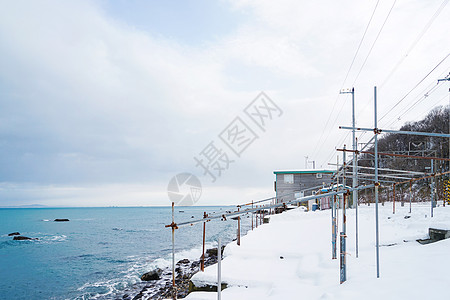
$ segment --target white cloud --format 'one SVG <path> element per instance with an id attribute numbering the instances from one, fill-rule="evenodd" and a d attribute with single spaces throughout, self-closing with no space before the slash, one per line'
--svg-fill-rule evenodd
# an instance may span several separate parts
<path id="1" fill-rule="evenodd" d="M 205 42 L 187 45 L 172 38 L 151 35 L 121 21 L 118 16 L 107 15 L 98 3 L 89 1 L 71 1 L 7 2 L 0 14 L 0 87 L 2 91 L 2 109 L 0 113 L 0 132 L 3 143 L 3 181 L 20 183 L 31 182 L 37 185 L 83 186 L 89 183 L 100 186 L 116 184 L 131 185 L 151 182 L 163 192 L 169 178 L 176 173 L 186 171 L 201 173 L 195 166 L 192 157 L 199 152 L 225 128 L 262 89 L 284 110 L 283 116 L 271 123 L 268 131 L 262 135 L 215 185 L 206 184 L 211 199 L 223 199 L 222 192 L 236 199 L 240 197 L 237 187 L 243 184 L 271 195 L 274 169 L 303 167 L 305 155 L 326 167 L 327 159 L 346 134 L 336 126 L 350 124 L 350 106 L 348 97 L 339 97 L 331 122 L 342 107 L 342 112 L 333 128 L 324 128 L 340 87 L 375 3 L 366 1 L 235 1 L 228 2 L 235 10 L 248 16 L 234 31 Z M 371 101 L 373 85 L 381 83 L 410 46 L 442 1 L 429 2 L 411 1 L 397 3 L 356 85 L 358 124 L 370 126 L 372 122 Z M 442 58 L 450 47 L 446 32 L 449 21 L 447 7 L 437 19 L 380 92 L 380 115 L 384 113 Z M 378 9 L 346 85 L 352 83 L 392 3 L 383 1 Z M 409 117 L 422 115 L 425 106 L 419 106 Z M 435 72 L 440 74 L 449 68 L 447 63 Z M 328 137 L 327 141 L 317 144 L 320 136 Z M 434 74 L 424 84 L 429 84 L 436 79 Z M 148 198 L 165 197 L 161 192 Z M 319 153 L 312 153 L 318 144 Z M 407 99 L 403 108 L 412 102 Z"/>

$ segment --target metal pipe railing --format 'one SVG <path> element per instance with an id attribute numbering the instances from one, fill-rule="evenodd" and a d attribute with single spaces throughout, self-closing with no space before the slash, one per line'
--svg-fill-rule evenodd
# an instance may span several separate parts
<path id="1" fill-rule="evenodd" d="M 348 191 L 353 191 L 353 188 L 345 188 L 345 189 L 338 191 L 331 192 L 317 195 L 313 195 L 304 197 L 298 199 L 287 201 L 282 203 L 274 204 L 252 208 L 221 214 L 211 216 L 209 215 L 205 218 L 189 221 L 178 223 L 172 222 L 174 223 L 164 226 L 167 227 L 173 227 L 177 229 L 184 226 L 191 226 L 198 223 L 207 222 L 212 220 L 237 216 L 266 209 L 284 207 L 288 205 L 306 202 L 307 201 L 325 197 L 330 196 L 346 193 Z M 376 186 L 372 184 L 370 185 L 356 187 L 355 190 L 362 190 Z"/>

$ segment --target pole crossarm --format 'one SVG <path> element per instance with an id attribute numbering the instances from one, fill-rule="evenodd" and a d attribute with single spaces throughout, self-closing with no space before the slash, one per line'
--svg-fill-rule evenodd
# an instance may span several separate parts
<path id="1" fill-rule="evenodd" d="M 420 159 L 437 160 L 446 161 L 450 161 L 450 159 L 449 158 L 429 157 L 420 156 L 408 155 L 398 154 L 388 153 L 378 152 L 378 155 L 391 156 L 407 158 Z M 370 154 L 374 155 L 375 153 L 376 152 L 366 151 L 358 151 L 359 153 L 366 154 Z M 353 152 L 353 150 L 345 149 L 337 149 L 335 150 L 340 151 Z"/>
<path id="2" fill-rule="evenodd" d="M 360 131 L 371 131 L 378 134 L 385 133 L 394 133 L 412 135 L 430 136 L 450 138 L 450 134 L 438 133 L 423 132 L 411 131 L 390 130 L 389 129 L 369 128 L 361 128 L 357 127 L 357 128 L 353 127 L 343 126 L 339 126 L 339 129 L 348 129 L 352 130 L 354 129 Z"/>
<path id="3" fill-rule="evenodd" d="M 392 172 L 400 173 L 404 173 L 414 175 L 430 175 L 429 173 L 423 172 L 413 171 L 405 170 L 401 170 L 385 168 L 378 168 L 379 171 Z M 369 167 L 359 166 L 356 168 L 361 169 L 365 169 L 372 170 L 376 169 L 373 167 Z M 327 164 L 330 165 L 335 165 L 337 164 L 329 163 Z M 346 167 L 348 167 L 350 168 L 354 166 L 350 165 Z"/>
<path id="4" fill-rule="evenodd" d="M 174 223 L 164 226 L 177 229 L 184 226 L 191 226 L 198 223 L 207 222 L 212 220 L 217 219 L 232 217 L 249 213 L 261 210 L 280 207 L 285 207 L 288 205 L 300 203 L 320 198 L 341 194 L 348 193 L 354 190 L 362 190 L 374 187 L 376 185 L 372 184 L 370 185 L 360 186 L 354 189 L 352 188 L 348 188 L 338 191 L 321 194 L 304 197 L 282 203 L 275 204 L 263 206 L 256 208 L 250 208 L 238 211 L 222 214 L 220 215 L 208 216 L 205 218 L 189 221 L 178 223 L 172 222 Z"/>
<path id="5" fill-rule="evenodd" d="M 412 179 L 408 177 L 396 176 L 389 174 L 390 175 L 379 174 L 378 177 L 381 177 L 395 179 L 408 179 L 406 180 Z M 358 173 L 358 176 L 369 177 L 374 177 L 375 175 L 376 174 L 368 173 Z"/>
<path id="6" fill-rule="evenodd" d="M 438 176 L 442 176 L 448 174 L 450 174 L 450 171 L 448 171 L 444 172 L 438 173 L 423 177 L 419 178 L 412 178 L 412 179 L 396 183 L 397 185 L 411 182 L 416 181 L 422 180 L 424 179 L 433 178 Z"/>

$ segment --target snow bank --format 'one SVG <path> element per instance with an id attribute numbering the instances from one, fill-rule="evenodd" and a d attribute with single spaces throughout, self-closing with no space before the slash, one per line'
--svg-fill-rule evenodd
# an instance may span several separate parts
<path id="1" fill-rule="evenodd" d="M 409 205 L 396 208 L 396 214 L 392 214 L 392 203 L 380 207 L 380 278 L 376 279 L 375 240 L 375 206 L 359 206 L 359 258 L 355 258 L 355 209 L 347 210 L 347 282 L 339 285 L 339 260 L 331 260 L 331 211 L 305 212 L 298 209 L 272 216 L 269 224 L 264 224 L 242 238 L 240 247 L 233 242 L 226 247 L 222 264 L 222 280 L 230 286 L 222 292 L 222 299 L 246 299 L 343 299 L 449 299 L 445 283 L 450 272 L 450 239 L 427 245 L 421 245 L 414 240 L 428 237 L 428 227 L 450 229 L 450 207 L 439 207 L 435 209 L 434 218 L 430 218 L 430 207 L 426 205 L 413 205 L 412 214 L 409 214 Z M 192 279 L 196 285 L 215 284 L 217 279 L 217 265 L 213 265 L 196 274 Z M 217 293 L 196 292 L 189 295 L 186 299 L 191 300 L 217 299 Z M 339 232 L 342 225 L 342 212 L 339 211 Z"/>

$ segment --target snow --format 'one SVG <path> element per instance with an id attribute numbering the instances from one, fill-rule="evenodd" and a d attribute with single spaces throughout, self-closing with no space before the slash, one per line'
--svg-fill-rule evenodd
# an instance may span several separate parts
<path id="1" fill-rule="evenodd" d="M 222 263 L 222 280 L 230 286 L 222 292 L 222 299 L 259 299 L 362 299 L 449 299 L 450 295 L 445 284 L 450 274 L 450 239 L 426 245 L 421 245 L 415 241 L 420 238 L 428 238 L 428 228 L 450 229 L 450 207 L 437 207 L 434 211 L 434 217 L 430 218 L 430 204 L 413 204 L 412 214 L 409 214 L 409 203 L 402 207 L 396 204 L 396 214 L 392 214 L 392 202 L 379 207 L 380 237 L 380 278 L 376 279 L 375 224 L 375 206 L 359 205 L 359 258 L 355 258 L 355 209 L 347 209 L 347 282 L 339 284 L 339 259 L 331 260 L 331 210 L 305 212 L 299 209 L 291 210 L 282 214 L 271 216 L 270 223 L 262 225 L 241 238 L 241 246 L 237 246 L 235 242 L 226 246 Z M 192 279 L 196 285 L 217 283 L 217 265 L 213 265 L 196 274 Z M 193 292 L 185 300 L 202 300 L 217 299 L 217 293 L 207 292 Z M 339 211 L 339 232 L 342 228 L 342 211 Z"/>

